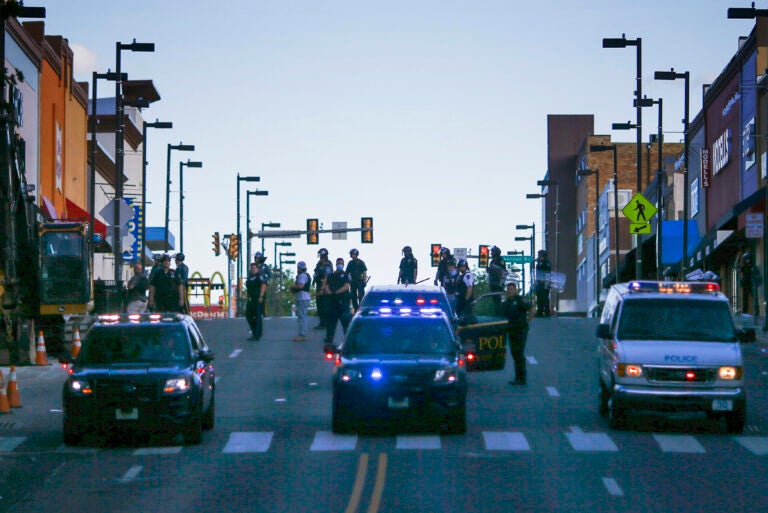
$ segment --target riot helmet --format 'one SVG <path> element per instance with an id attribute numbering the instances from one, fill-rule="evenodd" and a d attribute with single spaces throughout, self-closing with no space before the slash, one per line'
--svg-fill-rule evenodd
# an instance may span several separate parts
<path id="1" fill-rule="evenodd" d="M 350 255 L 357 256 L 359 255 L 359 251 L 355 248 L 352 248 L 349 252 Z"/>
<path id="2" fill-rule="evenodd" d="M 497 246 L 493 246 L 490 251 L 491 255 L 494 257 L 500 256 L 501 254 L 501 250 Z"/>
<path id="3" fill-rule="evenodd" d="M 459 267 L 468 267 L 468 263 L 466 259 L 462 258 L 461 258 L 457 261 L 456 266 Z"/>
<path id="4" fill-rule="evenodd" d="M 318 257 L 323 258 L 327 257 L 328 255 L 328 250 L 325 248 L 321 248 L 317 253 Z"/>
<path id="5" fill-rule="evenodd" d="M 410 246 L 406 246 L 402 249 L 402 253 L 405 255 L 409 255 L 412 254 L 412 249 Z"/>

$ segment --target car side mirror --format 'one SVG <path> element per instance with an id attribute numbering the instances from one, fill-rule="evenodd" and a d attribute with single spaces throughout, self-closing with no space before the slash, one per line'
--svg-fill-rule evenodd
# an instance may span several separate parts
<path id="1" fill-rule="evenodd" d="M 599 338 L 603 339 L 610 338 L 611 334 L 610 331 L 610 326 L 607 324 L 599 324 L 597 327 L 596 332 L 596 336 Z"/>
<path id="2" fill-rule="evenodd" d="M 737 337 L 740 342 L 756 342 L 756 333 L 754 328 L 743 328 L 738 330 L 737 331 Z"/>

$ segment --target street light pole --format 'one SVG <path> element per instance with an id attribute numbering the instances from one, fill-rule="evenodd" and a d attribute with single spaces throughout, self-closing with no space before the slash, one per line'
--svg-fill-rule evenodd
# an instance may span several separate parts
<path id="1" fill-rule="evenodd" d="M 514 238 L 517 241 L 530 240 L 530 252 L 532 260 L 530 264 L 529 275 L 530 273 L 530 282 L 529 287 L 531 291 L 534 283 L 534 272 L 535 268 L 534 264 L 535 258 L 535 222 L 533 222 L 529 225 L 516 225 L 516 230 L 522 230 L 531 229 L 531 237 L 527 238 L 519 237 Z"/>
<path id="2" fill-rule="evenodd" d="M 184 217 L 183 210 L 184 197 L 183 178 L 183 167 L 186 166 L 189 168 L 203 168 L 203 163 L 199 161 L 190 161 L 189 158 L 187 162 L 180 161 L 179 166 L 180 199 L 179 210 L 179 252 L 184 254 L 184 248 L 183 243 L 184 239 L 183 232 Z"/>
<path id="3" fill-rule="evenodd" d="M 277 263 L 278 259 L 277 246 L 285 247 L 288 246 L 292 246 L 292 242 L 288 242 L 284 241 L 280 242 L 275 241 L 274 244 L 274 248 L 275 262 Z"/>
<path id="4" fill-rule="evenodd" d="M 171 168 L 170 164 L 171 160 L 171 150 L 186 151 L 195 151 L 195 145 L 185 145 L 181 143 L 178 145 L 167 144 L 167 170 L 166 183 L 165 206 L 164 233 L 164 252 L 169 251 L 169 207 L 170 196 L 171 174 Z"/>
<path id="5" fill-rule="evenodd" d="M 240 182 L 259 182 L 261 177 L 255 176 L 251 176 L 241 177 L 238 171 L 237 175 L 236 188 L 237 232 L 236 230 L 237 241 L 242 241 L 240 225 Z M 242 251 L 238 251 L 236 262 L 236 283 L 237 299 L 240 300 L 242 269 Z"/>
<path id="6" fill-rule="evenodd" d="M 157 118 L 155 122 L 143 122 L 142 141 L 142 208 L 141 213 L 142 217 L 141 224 L 141 232 L 140 255 L 141 262 L 144 262 L 144 257 L 146 241 L 146 224 L 147 220 L 146 203 L 147 159 L 147 128 L 166 129 L 172 129 L 172 122 L 160 122 Z M 94 143 L 95 141 L 95 127 L 94 129 Z"/>
<path id="7" fill-rule="evenodd" d="M 246 258 L 248 262 L 250 262 L 251 256 L 251 241 L 250 218 L 250 196 L 264 196 L 268 195 L 268 191 L 254 190 L 256 191 L 247 191 L 246 198 L 246 239 L 247 237 L 246 246 Z"/>
<path id="8" fill-rule="evenodd" d="M 687 71 L 683 73 L 676 73 L 673 67 L 670 71 L 656 71 L 654 77 L 657 80 L 670 80 L 683 79 L 685 88 L 684 105 L 684 155 L 683 180 L 684 184 L 683 199 L 683 236 L 682 259 L 680 269 L 680 278 L 684 280 L 688 263 L 688 222 L 690 207 L 689 172 L 689 119 L 690 73 Z"/>
<path id="9" fill-rule="evenodd" d="M 267 223 L 261 223 L 261 229 L 262 233 L 266 228 L 280 228 L 282 224 L 273 222 L 269 222 Z M 265 253 L 264 238 L 265 237 L 261 237 L 261 251 L 262 255 Z"/>

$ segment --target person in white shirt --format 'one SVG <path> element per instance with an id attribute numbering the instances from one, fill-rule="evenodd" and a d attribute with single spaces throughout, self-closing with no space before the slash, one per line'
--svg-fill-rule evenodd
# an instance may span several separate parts
<path id="1" fill-rule="evenodd" d="M 303 260 L 297 263 L 297 275 L 294 284 L 290 286 L 290 290 L 295 294 L 296 309 L 298 324 L 298 334 L 294 339 L 295 342 L 305 341 L 307 334 L 307 320 L 309 307 L 311 298 L 310 289 L 312 280 L 307 271 L 307 265 Z"/>

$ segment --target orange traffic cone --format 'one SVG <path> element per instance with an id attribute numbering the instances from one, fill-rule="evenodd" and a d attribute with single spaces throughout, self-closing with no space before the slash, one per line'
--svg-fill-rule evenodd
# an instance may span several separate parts
<path id="1" fill-rule="evenodd" d="M 47 354 L 42 330 L 39 332 L 38 341 L 36 349 L 36 356 L 35 365 L 48 365 Z"/>
<path id="2" fill-rule="evenodd" d="M 11 366 L 10 369 L 9 379 L 6 392 L 8 401 L 11 408 L 18 408 L 22 407 L 18 387 L 15 366 Z"/>
<path id="3" fill-rule="evenodd" d="M 76 358 L 78 356 L 81 349 L 81 340 L 80 335 L 79 328 L 75 327 L 74 329 L 72 346 L 71 353 L 72 358 Z"/>
<path id="4" fill-rule="evenodd" d="M 10 407 L 8 399 L 6 392 L 5 385 L 4 381 L 0 381 L 0 414 L 5 413 L 10 413 Z"/>

